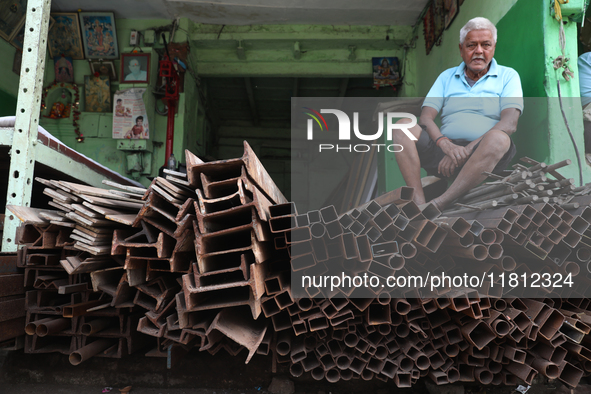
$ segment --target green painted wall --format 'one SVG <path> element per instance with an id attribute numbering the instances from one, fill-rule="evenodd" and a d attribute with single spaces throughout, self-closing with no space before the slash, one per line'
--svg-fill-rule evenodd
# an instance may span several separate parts
<path id="1" fill-rule="evenodd" d="M 562 70 L 554 70 L 553 60 L 562 53 L 559 43 L 559 22 L 555 20 L 550 1 L 528 0 L 520 0 L 497 24 L 499 31 L 499 42 L 513 42 L 515 37 L 528 37 L 527 45 L 511 45 L 497 46 L 496 57 L 499 63 L 509 65 L 519 72 L 526 100 L 524 113 L 520 119 L 518 131 L 513 138 L 518 148 L 517 157 L 527 156 L 536 160 L 551 163 L 558 162 L 568 158 L 574 163 L 560 171 L 564 176 L 579 179 L 579 172 L 575 152 L 563 118 L 558 97 L 557 81 L 560 81 L 563 106 L 572 133 L 581 155 L 584 183 L 591 180 L 589 168 L 585 163 L 584 154 L 583 127 L 580 107 L 577 62 L 577 24 L 569 21 L 568 17 L 581 13 L 584 5 L 582 0 L 572 0 L 562 7 L 565 20 L 564 28 L 566 40 L 565 55 L 572 60 L 568 64 L 576 76 L 569 83 L 561 76 Z"/>
<path id="2" fill-rule="evenodd" d="M 547 160 L 549 153 L 549 144 L 548 133 L 541 132 L 547 129 L 547 111 L 544 84 L 546 68 L 544 52 L 539 49 L 544 47 L 544 33 L 543 14 L 549 8 L 538 0 L 520 0 L 515 5 L 497 24 L 498 32 L 498 42 L 495 57 L 499 63 L 513 68 L 520 74 L 524 96 L 533 99 L 526 99 L 524 111 L 519 121 L 518 130 L 512 137 L 518 149 L 515 159 L 525 156 L 541 161 Z M 527 37 L 528 45 L 514 45 L 514 37 Z"/>
<path id="3" fill-rule="evenodd" d="M 40 123 L 65 144 L 115 171 L 128 176 L 126 153 L 116 149 L 117 141 L 112 139 L 112 113 L 94 113 L 82 112 L 80 120 L 81 130 L 86 140 L 82 143 L 77 143 L 71 118 L 57 120 L 42 118 Z M 173 152 L 178 161 L 184 162 L 184 147 L 194 152 L 199 152 L 199 134 L 203 125 L 197 121 L 197 110 L 199 102 L 195 87 L 195 80 L 187 73 L 185 79 L 185 93 L 181 94 L 178 111 L 175 117 L 175 134 L 173 146 Z M 151 176 L 155 176 L 165 161 L 164 154 L 166 135 L 167 117 L 154 114 L 151 118 L 150 142 L 148 146 L 152 153 L 152 169 Z M 132 28 L 141 32 L 170 24 L 170 20 L 139 20 L 117 19 L 117 36 L 120 53 L 129 48 L 129 36 Z M 90 67 L 87 60 L 74 60 L 74 78 L 80 89 L 80 97 L 81 109 L 84 110 L 84 75 L 90 75 Z M 55 80 L 54 62 L 47 54 L 47 64 L 44 80 L 44 86 L 49 86 Z M 189 20 L 181 19 L 179 28 L 175 34 L 175 42 L 186 42 Z M 119 89 L 119 81 L 111 81 L 112 94 Z M 120 60 L 114 61 L 118 77 L 120 73 Z M 144 176 L 138 180 L 146 185 L 151 182 Z M 152 79 L 149 90 L 156 86 L 156 80 Z M 147 112 L 153 112 L 152 105 L 146 105 Z M 156 43 L 153 48 L 163 48 L 162 43 Z M 157 56 L 156 52 L 152 50 L 152 57 Z M 156 67 L 157 62 L 153 60 L 152 65 Z M 146 95 L 152 94 L 147 92 L 143 98 L 146 102 Z M 158 75 L 152 72 L 152 76 Z"/>
<path id="4" fill-rule="evenodd" d="M 546 97 L 544 86 L 541 82 L 545 72 L 544 52 L 539 50 L 544 46 L 543 22 L 543 11 L 548 8 L 540 0 L 519 0 L 496 25 L 498 30 L 498 39 L 495 57 L 500 64 L 512 67 L 519 73 L 525 97 Z M 527 45 L 515 45 L 515 37 L 527 37 Z"/>
<path id="5" fill-rule="evenodd" d="M 3 39 L 0 39 L 0 53 L 3 53 L 0 57 L 0 70 L 2 70 L 2 76 L 0 79 L 0 90 L 16 98 L 18 91 L 19 77 L 14 73 L 12 72 L 14 57 L 16 52 L 16 48 Z"/>
<path id="6" fill-rule="evenodd" d="M 13 116 L 16 112 L 16 97 L 18 93 L 18 75 L 12 71 L 14 58 L 16 52 L 16 48 L 4 40 L 0 38 L 0 53 L 3 53 L 0 57 L 0 68 L 3 76 L 0 80 L 0 116 Z"/>
<path id="7" fill-rule="evenodd" d="M 546 93 L 550 98 L 547 102 L 549 138 L 549 154 L 546 162 L 555 163 L 568 158 L 572 160 L 573 164 L 559 171 L 566 177 L 576 178 L 578 185 L 579 173 L 575 151 L 567 130 L 560 106 L 557 84 L 558 80 L 561 86 L 562 106 L 571 131 L 578 146 L 583 176 L 583 183 L 591 181 L 591 171 L 585 160 L 583 134 L 583 125 L 578 78 L 575 78 L 568 82 L 562 76 L 562 69 L 554 70 L 553 60 L 562 53 L 559 43 L 559 22 L 554 18 L 554 14 L 550 7 L 546 7 L 543 11 L 545 70 L 544 84 Z M 565 56 L 571 59 L 569 64 L 574 74 L 578 75 L 577 59 L 578 55 L 577 32 L 577 23 L 569 21 L 569 17 L 579 16 L 584 12 L 585 0 L 571 0 L 566 4 L 561 6 L 565 24 L 563 24 L 566 41 Z"/>
<path id="8" fill-rule="evenodd" d="M 16 97 L 13 96 L 1 90 L 0 91 L 0 116 L 11 116 L 15 115 L 16 111 Z"/>

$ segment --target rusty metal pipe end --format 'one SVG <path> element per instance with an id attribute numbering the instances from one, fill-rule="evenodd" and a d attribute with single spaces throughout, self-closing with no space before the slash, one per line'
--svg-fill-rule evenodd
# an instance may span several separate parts
<path id="1" fill-rule="evenodd" d="M 83 362 L 97 354 L 111 347 L 115 343 L 111 340 L 105 339 L 99 339 L 71 353 L 69 357 L 69 360 L 72 365 L 78 365 Z"/>
<path id="2" fill-rule="evenodd" d="M 295 363 L 290 366 L 290 372 L 293 377 L 299 377 L 303 375 L 304 371 L 302 365 L 299 363 Z"/>
<path id="3" fill-rule="evenodd" d="M 318 381 L 322 380 L 325 376 L 325 373 L 323 368 L 321 367 L 316 367 L 311 371 L 311 375 L 313 379 Z"/>
<path id="4" fill-rule="evenodd" d="M 38 324 L 35 331 L 38 336 L 43 337 L 49 335 L 58 333 L 70 327 L 71 327 L 71 320 L 66 318 L 59 318 L 49 321 Z"/>

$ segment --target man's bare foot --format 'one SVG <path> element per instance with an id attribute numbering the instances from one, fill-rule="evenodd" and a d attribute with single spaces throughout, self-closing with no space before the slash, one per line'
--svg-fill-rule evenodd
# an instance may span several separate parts
<path id="1" fill-rule="evenodd" d="M 443 203 L 437 198 L 434 199 L 429 202 L 432 204 L 441 212 L 445 209 L 447 205 Z"/>
<path id="2" fill-rule="evenodd" d="M 424 198 L 417 198 L 416 195 L 413 199 L 413 200 L 416 204 L 418 206 L 424 205 L 426 202 Z"/>

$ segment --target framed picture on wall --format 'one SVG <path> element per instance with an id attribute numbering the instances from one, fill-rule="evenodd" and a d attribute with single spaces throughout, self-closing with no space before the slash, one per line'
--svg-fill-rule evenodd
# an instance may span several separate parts
<path id="1" fill-rule="evenodd" d="M 448 29 L 452 22 L 455 18 L 459 10 L 458 0 L 446 0 L 444 1 L 445 13 L 445 29 Z"/>
<path id="2" fill-rule="evenodd" d="M 115 59 L 119 57 L 116 32 L 115 19 L 114 14 L 109 12 L 80 12 L 79 16 L 82 29 L 82 34 L 85 56 L 89 59 Z"/>
<path id="3" fill-rule="evenodd" d="M 117 81 L 117 76 L 114 63 L 113 61 L 89 60 L 91 74 L 99 73 L 99 75 L 104 75 L 108 76 L 111 81 Z"/>
<path id="4" fill-rule="evenodd" d="M 63 56 L 72 58 L 74 60 L 80 60 L 84 59 L 84 55 L 80 30 L 77 13 L 53 13 L 52 16 L 55 21 L 51 29 L 48 34 L 48 44 L 50 57 Z"/>
<path id="5" fill-rule="evenodd" d="M 25 0 L 14 1 L 4 0 L 0 0 L 0 37 L 4 38 L 6 41 L 10 42 L 12 38 L 16 35 L 19 30 L 24 23 L 26 14 L 26 7 L 27 1 Z"/>
<path id="6" fill-rule="evenodd" d="M 150 53 L 127 53 L 121 55 L 120 83 L 149 83 L 150 65 Z"/>
<path id="7" fill-rule="evenodd" d="M 434 0 L 433 4 L 434 18 L 434 27 L 435 45 L 439 46 L 441 44 L 443 32 L 445 29 L 445 13 L 444 0 Z"/>
<path id="8" fill-rule="evenodd" d="M 74 82 L 73 63 L 72 59 L 64 56 L 54 57 L 55 82 L 61 82 L 72 83 Z"/>
<path id="9" fill-rule="evenodd" d="M 15 53 L 13 60 L 13 64 L 12 71 L 16 74 L 20 76 L 21 67 L 22 63 L 22 58 L 23 54 L 22 52 L 17 50 Z"/>
<path id="10" fill-rule="evenodd" d="M 22 52 L 24 45 L 25 26 L 25 22 L 24 19 L 22 24 L 15 35 L 14 35 L 10 41 L 10 43 Z"/>
<path id="11" fill-rule="evenodd" d="M 372 60 L 373 72 L 374 86 L 392 86 L 400 83 L 399 62 L 398 57 L 373 57 Z"/>
<path id="12" fill-rule="evenodd" d="M 434 7 L 432 3 L 428 8 L 423 19 L 423 23 L 424 35 L 426 50 L 426 55 L 430 55 L 429 54 L 435 42 L 435 32 L 434 13 L 433 9 Z"/>
<path id="13" fill-rule="evenodd" d="M 10 42 L 11 44 L 21 51 L 22 51 L 24 46 L 25 25 L 25 21 L 24 19 L 21 26 L 18 30 L 18 33 L 14 35 Z M 55 23 L 55 20 L 51 15 L 49 24 L 48 33 L 52 29 Z"/>
<path id="14" fill-rule="evenodd" d="M 84 77 L 85 79 L 84 85 L 85 101 L 85 111 L 90 112 L 111 112 L 112 108 L 111 102 L 110 83 L 108 76 L 101 76 L 97 77 L 88 75 Z"/>

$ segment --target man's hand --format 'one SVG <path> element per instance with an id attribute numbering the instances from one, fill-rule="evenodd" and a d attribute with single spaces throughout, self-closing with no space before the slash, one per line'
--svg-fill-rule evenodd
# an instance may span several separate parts
<path id="1" fill-rule="evenodd" d="M 455 167 L 459 167 L 465 163 L 469 157 L 471 153 L 471 149 L 453 144 L 450 140 L 445 140 L 440 143 L 441 150 L 445 153 L 447 158 L 451 160 Z M 441 163 L 439 168 L 441 169 Z"/>
<path id="2" fill-rule="evenodd" d="M 454 174 L 456 169 L 458 166 L 454 163 L 450 157 L 446 155 L 440 162 L 438 168 L 438 173 L 444 176 L 445 177 L 450 178 Z"/>

